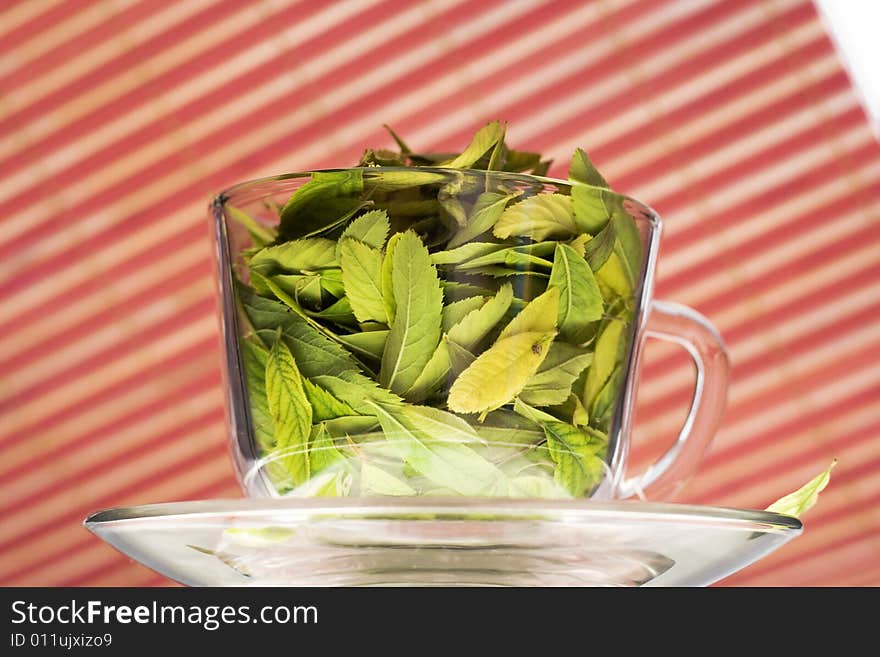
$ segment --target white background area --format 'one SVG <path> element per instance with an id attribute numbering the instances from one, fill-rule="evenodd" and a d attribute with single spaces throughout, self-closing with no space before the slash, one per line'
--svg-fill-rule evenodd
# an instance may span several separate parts
<path id="1" fill-rule="evenodd" d="M 871 116 L 875 131 L 880 127 L 880 0 L 814 0 L 826 23 L 852 77 L 854 82 L 861 94 L 864 104 Z"/>

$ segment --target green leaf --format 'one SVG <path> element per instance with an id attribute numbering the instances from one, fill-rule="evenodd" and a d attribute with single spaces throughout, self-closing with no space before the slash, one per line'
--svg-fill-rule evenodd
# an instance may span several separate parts
<path id="1" fill-rule="evenodd" d="M 497 264 L 523 270 L 530 270 L 537 267 L 550 271 L 553 263 L 530 253 L 524 252 L 518 247 L 508 247 L 470 260 L 459 265 L 461 272 Z"/>
<path id="2" fill-rule="evenodd" d="M 625 345 L 624 335 L 625 323 L 618 321 L 610 321 L 599 335 L 595 344 L 594 357 L 587 374 L 583 396 L 583 402 L 586 408 L 591 409 L 594 401 L 611 376 L 615 368 L 622 359 L 622 352 Z"/>
<path id="3" fill-rule="evenodd" d="M 353 313 L 347 297 L 342 297 L 323 310 L 317 312 L 311 311 L 306 311 L 309 316 L 315 319 L 319 319 L 343 325 L 351 328 L 357 326 L 357 321 Z"/>
<path id="4" fill-rule="evenodd" d="M 275 431 L 274 422 L 269 409 L 265 386 L 266 365 L 268 358 L 268 351 L 254 339 L 243 338 L 240 342 L 242 358 L 254 436 L 257 444 L 264 453 L 272 450 L 275 446 Z"/>
<path id="5" fill-rule="evenodd" d="M 370 401 L 386 404 L 398 404 L 402 402 L 401 397 L 381 387 L 373 380 L 357 373 L 348 372 L 336 376 L 324 375 L 317 375 L 311 378 L 313 382 L 330 392 L 333 396 L 342 401 L 352 408 L 355 413 L 362 414 L 373 414 L 373 406 Z"/>
<path id="6" fill-rule="evenodd" d="M 246 213 L 238 208 L 228 204 L 224 206 L 224 210 L 227 216 L 233 219 L 245 227 L 250 235 L 254 245 L 260 247 L 270 244 L 276 240 L 277 236 L 274 230 L 264 226 L 251 217 Z"/>
<path id="7" fill-rule="evenodd" d="M 799 489 L 783 497 L 767 507 L 767 511 L 795 517 L 799 517 L 815 505 L 819 494 L 829 484 L 831 471 L 838 462 L 835 458 L 828 468 Z"/>
<path id="8" fill-rule="evenodd" d="M 611 216 L 609 204 L 616 195 L 606 189 L 580 184 L 573 184 L 570 190 L 574 217 L 578 232 L 583 232 L 595 235 L 606 226 Z"/>
<path id="9" fill-rule="evenodd" d="M 464 318 L 467 314 L 480 308 L 487 302 L 485 297 L 476 296 L 467 298 L 444 305 L 442 311 L 442 332 L 447 332 Z"/>
<path id="10" fill-rule="evenodd" d="M 325 424 L 321 423 L 313 426 L 310 439 L 309 458 L 310 469 L 311 473 L 315 474 L 327 468 L 338 468 L 346 463 L 346 459 L 338 449 L 326 429 Z"/>
<path id="11" fill-rule="evenodd" d="M 493 149 L 492 149 L 488 164 L 486 168 L 489 171 L 496 171 L 501 169 L 505 156 L 507 150 L 504 142 L 506 133 L 507 125 L 505 122 L 502 126 L 501 134 L 497 140 Z M 487 177 L 487 186 L 489 183 Z"/>
<path id="12" fill-rule="evenodd" d="M 302 274 L 280 275 L 261 278 L 257 271 L 253 270 L 251 274 L 255 285 L 265 286 L 271 294 L 275 294 L 278 298 L 286 303 L 288 298 L 292 300 L 292 305 L 305 308 L 320 308 L 323 298 L 322 293 L 321 276 L 312 274 Z M 279 289 L 285 294 L 278 294 Z"/>
<path id="13" fill-rule="evenodd" d="M 346 295 L 356 318 L 361 322 L 375 321 L 381 323 L 387 323 L 386 309 L 383 300 L 381 278 L 383 257 L 381 252 L 356 239 L 346 238 L 340 240 L 339 245 L 343 279 Z"/>
<path id="14" fill-rule="evenodd" d="M 432 264 L 426 247 L 415 233 L 410 230 L 402 234 L 392 253 L 392 286 L 394 299 L 395 313 L 383 354 L 379 380 L 388 389 L 401 394 L 411 387 L 433 354 L 440 339 L 442 304 L 443 299 L 436 270 Z"/>
<path id="15" fill-rule="evenodd" d="M 440 438 L 444 441 L 468 444 L 484 442 L 469 423 L 463 419 L 453 414 L 430 406 L 408 405 L 401 408 L 401 415 L 411 427 L 427 435 Z"/>
<path id="16" fill-rule="evenodd" d="M 623 371 L 622 364 L 618 363 L 609 377 L 605 384 L 595 398 L 589 411 L 590 421 L 591 425 L 606 431 L 609 429 L 611 418 L 620 394 L 623 381 Z"/>
<path id="17" fill-rule="evenodd" d="M 345 295 L 341 269 L 337 268 L 332 268 L 320 271 L 321 287 L 330 295 L 339 299 Z"/>
<path id="18" fill-rule="evenodd" d="M 265 275 L 280 271 L 292 273 L 313 272 L 326 268 L 338 266 L 336 255 L 336 241 L 322 238 L 305 238 L 291 241 L 262 249 L 251 257 L 250 266 Z"/>
<path id="19" fill-rule="evenodd" d="M 396 170 L 388 171 L 379 166 L 364 172 L 364 183 L 365 187 L 386 191 L 392 191 L 436 183 L 447 181 L 447 176 L 443 174 L 419 170 L 405 171 Z"/>
<path id="20" fill-rule="evenodd" d="M 592 239 L 587 242 L 584 248 L 584 257 L 593 272 L 597 272 L 604 266 L 614 249 L 616 242 L 615 222 L 611 221 Z"/>
<path id="21" fill-rule="evenodd" d="M 386 210 L 373 210 L 356 217 L 346 228 L 340 237 L 339 245 L 346 238 L 351 238 L 359 241 L 375 249 L 381 250 L 384 246 L 390 229 L 390 223 Z M 337 251 L 337 260 L 339 256 Z"/>
<path id="22" fill-rule="evenodd" d="M 276 449 L 285 455 L 281 460 L 296 486 L 309 479 L 308 443 L 312 421 L 312 410 L 303 388 L 302 378 L 290 350 L 282 340 L 277 339 L 270 350 L 267 359 L 265 385 L 268 408 L 275 425 Z"/>
<path id="23" fill-rule="evenodd" d="M 634 290 L 641 276 L 642 258 L 642 247 L 640 233 L 633 217 L 624 210 L 620 209 L 614 213 L 611 221 L 614 225 L 617 239 L 615 246 L 615 251 L 627 276 L 630 290 Z"/>
<path id="24" fill-rule="evenodd" d="M 380 360 L 383 353 L 389 332 L 388 330 L 373 330 L 369 331 L 364 331 L 343 335 L 337 335 L 337 340 L 350 350 L 359 354 L 373 359 Z"/>
<path id="25" fill-rule="evenodd" d="M 432 395 L 441 387 L 451 370 L 452 363 L 450 356 L 448 338 L 444 335 L 431 357 L 411 387 L 403 395 L 406 400 L 412 402 L 419 402 Z"/>
<path id="26" fill-rule="evenodd" d="M 581 497 L 596 487 L 605 476 L 605 467 L 604 458 L 607 451 L 607 437 L 599 433 L 577 428 L 563 422 L 548 422 L 543 424 L 551 457 L 557 465 L 554 474 L 554 480 L 574 497 Z"/>
<path id="27" fill-rule="evenodd" d="M 537 153 L 513 150 L 509 149 L 506 154 L 504 165 L 504 170 L 510 172 L 524 172 L 532 170 L 539 165 L 541 156 Z"/>
<path id="28" fill-rule="evenodd" d="M 401 238 L 402 233 L 394 233 L 388 240 L 381 270 L 381 291 L 387 319 L 389 325 L 394 321 L 396 312 L 396 307 L 394 295 L 393 274 L 392 276 L 394 254 L 397 245 Z"/>
<path id="29" fill-rule="evenodd" d="M 512 287 L 508 284 L 504 284 L 495 296 L 488 300 L 482 307 L 469 313 L 448 330 L 448 340 L 468 351 L 474 351 L 481 342 L 506 314 L 511 304 L 513 297 Z"/>
<path id="30" fill-rule="evenodd" d="M 394 140 L 400 149 L 401 155 L 405 157 L 407 155 L 412 152 L 408 146 L 397 134 L 389 125 L 383 123 L 383 126 L 386 130 L 391 136 Z"/>
<path id="31" fill-rule="evenodd" d="M 439 485 L 466 496 L 484 496 L 506 486 L 506 479 L 499 469 L 466 445 L 448 441 L 445 437 L 428 434 L 412 425 L 407 417 L 401 415 L 399 410 L 391 410 L 374 403 L 375 411 L 386 437 L 389 446 L 410 466 L 420 474 Z"/>
<path id="32" fill-rule="evenodd" d="M 561 243 L 557 245 L 549 285 L 559 289 L 560 297 L 558 307 L 557 324 L 560 336 L 566 341 L 577 344 L 584 342 L 591 336 L 592 330 L 591 324 L 602 317 L 604 306 L 602 296 L 589 264 L 569 246 Z"/>
<path id="33" fill-rule="evenodd" d="M 471 284 L 454 281 L 441 280 L 441 285 L 446 303 L 450 303 L 465 298 L 476 296 L 490 297 L 495 293 L 487 288 Z"/>
<path id="34" fill-rule="evenodd" d="M 526 403 L 539 406 L 556 405 L 566 403 L 571 393 L 572 385 L 592 360 L 593 353 L 563 342 L 554 342 L 550 347 L 548 354 L 541 366 L 523 389 L 519 396 Z"/>
<path id="35" fill-rule="evenodd" d="M 317 233 L 337 224 L 340 220 L 363 206 L 360 195 L 363 191 L 363 178 L 360 168 L 334 172 L 315 172 L 311 174 L 311 180 L 297 189 L 282 209 L 280 214 L 279 233 L 280 238 L 285 240 Z"/>
<path id="36" fill-rule="evenodd" d="M 283 340 L 287 344 L 303 375 L 310 378 L 318 374 L 336 375 L 348 371 L 357 371 L 357 365 L 348 352 L 316 329 L 302 316 L 290 312 L 280 303 L 259 297 L 243 285 L 239 285 L 236 289 L 248 319 L 259 337 L 267 344 L 271 344 L 274 340 L 276 329 L 281 327 Z"/>
<path id="37" fill-rule="evenodd" d="M 595 167 L 590 159 L 582 149 L 578 148 L 575 152 L 571 162 L 569 173 L 569 179 L 597 187 L 610 188 L 608 183 Z"/>
<path id="38" fill-rule="evenodd" d="M 515 492 L 517 497 L 521 497 L 529 499 L 559 499 L 570 498 L 571 496 L 567 491 L 556 483 L 553 478 L 547 476 L 531 475 L 521 475 L 512 478 L 510 482 L 511 490 Z"/>
<path id="39" fill-rule="evenodd" d="M 447 339 L 446 341 L 449 352 L 450 366 L 451 364 L 450 375 L 452 379 L 456 378 L 473 363 L 476 358 L 473 353 L 458 344 Z"/>
<path id="40" fill-rule="evenodd" d="M 541 193 L 523 200 L 505 209 L 493 228 L 493 234 L 500 239 L 506 239 L 512 236 L 528 237 L 536 241 L 541 241 L 551 238 L 569 239 L 580 232 L 575 222 L 572 198 L 560 194 L 550 193 Z"/>
<path id="41" fill-rule="evenodd" d="M 516 197 L 520 193 L 506 194 L 501 194 L 493 192 L 484 192 L 477 198 L 465 226 L 448 242 L 447 249 L 453 249 L 491 230 L 503 213 L 508 201 Z"/>
<path id="42" fill-rule="evenodd" d="M 367 416 L 356 415 L 352 416 L 343 416 L 335 418 L 322 422 L 326 430 L 331 437 L 335 437 L 342 438 L 346 437 L 357 438 L 361 436 L 375 432 L 380 428 L 377 419 L 373 416 Z"/>
<path id="43" fill-rule="evenodd" d="M 499 338 L 504 338 L 526 332 L 548 332 L 555 331 L 558 314 L 558 308 L 560 296 L 559 289 L 551 286 L 547 291 L 527 303 L 524 309 L 511 320 L 500 334 Z"/>
<path id="44" fill-rule="evenodd" d="M 550 343 L 555 336 L 555 332 L 528 331 L 502 338 L 479 356 L 456 380 L 450 389 L 447 404 L 451 411 L 461 413 L 487 413 L 511 401 L 525 386 L 546 357 Z"/>
<path id="45" fill-rule="evenodd" d="M 557 422 L 559 418 L 531 406 L 518 397 L 514 400 L 513 411 L 523 417 L 540 426 L 548 422 Z"/>
<path id="46" fill-rule="evenodd" d="M 306 397 L 312 410 L 312 422 L 320 422 L 341 417 L 355 415 L 354 410 L 348 405 L 338 399 L 326 390 L 308 379 L 303 379 L 302 384 Z"/>
<path id="47" fill-rule="evenodd" d="M 493 243 L 489 242 L 472 242 L 449 250 L 439 251 L 431 254 L 431 261 L 436 265 L 448 265 L 464 263 L 477 257 L 501 250 L 506 248 L 504 244 Z"/>
<path id="48" fill-rule="evenodd" d="M 416 495 L 417 491 L 401 480 L 382 469 L 366 462 L 362 462 L 361 467 L 361 495 L 368 495 L 399 496 L 409 496 Z"/>
<path id="49" fill-rule="evenodd" d="M 450 161 L 442 163 L 444 167 L 461 169 L 466 168 L 470 168 L 488 152 L 498 142 L 503 139 L 504 129 L 499 121 L 493 121 L 481 128 L 475 135 L 468 147 L 459 155 Z"/>

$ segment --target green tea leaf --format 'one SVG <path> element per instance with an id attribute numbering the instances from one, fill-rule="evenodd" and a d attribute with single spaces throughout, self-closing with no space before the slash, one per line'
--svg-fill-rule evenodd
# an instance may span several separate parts
<path id="1" fill-rule="evenodd" d="M 548 332 L 555 331 L 560 297 L 559 289 L 551 286 L 547 291 L 527 303 L 524 309 L 511 320 L 501 333 L 499 339 L 526 332 Z"/>
<path id="2" fill-rule="evenodd" d="M 557 466 L 554 473 L 555 481 L 574 497 L 581 497 L 601 482 L 605 475 L 604 457 L 607 450 L 607 437 L 560 422 L 548 422 L 543 425 L 546 435 L 550 454 Z"/>
<path id="3" fill-rule="evenodd" d="M 465 298 L 476 296 L 490 297 L 495 293 L 487 288 L 471 284 L 454 281 L 441 280 L 441 285 L 446 303 L 450 303 Z"/>
<path id="4" fill-rule="evenodd" d="M 595 398 L 589 410 L 590 421 L 591 425 L 608 432 L 613 412 L 620 394 L 623 381 L 623 371 L 622 366 L 619 362 L 615 367 L 605 384 Z"/>
<path id="5" fill-rule="evenodd" d="M 558 418 L 546 412 L 531 406 L 518 397 L 514 400 L 513 411 L 522 417 L 540 426 L 548 422 L 558 422 Z"/>
<path id="6" fill-rule="evenodd" d="M 323 310 L 317 312 L 311 311 L 306 311 L 310 317 L 327 321 L 350 327 L 354 327 L 358 324 L 353 312 L 351 306 L 347 297 L 342 297 Z"/>
<path id="7" fill-rule="evenodd" d="M 554 479 L 547 476 L 529 475 L 521 475 L 512 478 L 510 482 L 511 489 L 516 493 L 515 496 L 531 499 L 559 499 L 570 498 L 571 496 L 565 489 L 558 485 Z"/>
<path id="8" fill-rule="evenodd" d="M 386 170 L 381 167 L 377 167 L 364 172 L 364 185 L 371 190 L 376 189 L 383 191 L 394 191 L 447 181 L 447 176 L 443 174 L 434 172 L 413 170 L 408 171 L 392 170 Z"/>
<path id="9" fill-rule="evenodd" d="M 825 489 L 829 482 L 831 472 L 837 463 L 835 458 L 828 468 L 799 489 L 783 497 L 767 507 L 767 511 L 795 517 L 799 517 L 816 504 L 820 492 Z"/>
<path id="10" fill-rule="evenodd" d="M 631 283 L 631 279 L 624 266 L 621 259 L 616 252 L 612 252 L 600 269 L 595 272 L 595 277 L 601 289 L 603 285 L 612 294 L 625 298 L 631 297 L 633 290 Z"/>
<path id="11" fill-rule="evenodd" d="M 431 357 L 411 387 L 403 395 L 406 400 L 412 402 L 419 402 L 435 393 L 443 384 L 451 370 L 451 363 L 448 338 L 444 335 Z"/>
<path id="12" fill-rule="evenodd" d="M 523 251 L 516 247 L 509 247 L 470 260 L 459 265 L 461 272 L 497 264 L 508 267 L 529 270 L 539 268 L 549 271 L 553 267 L 553 263 L 537 256 Z"/>
<path id="13" fill-rule="evenodd" d="M 637 226 L 632 216 L 624 210 L 620 209 L 614 213 L 611 221 L 614 225 L 617 239 L 615 246 L 615 251 L 627 276 L 630 290 L 634 290 L 641 276 L 642 258 L 642 250 L 641 237 Z"/>
<path id="14" fill-rule="evenodd" d="M 373 330 L 341 335 L 337 335 L 337 341 L 352 351 L 359 354 L 373 359 L 380 360 L 383 353 L 389 332 L 388 330 Z"/>
<path id="15" fill-rule="evenodd" d="M 251 273 L 255 287 L 259 284 L 266 287 L 270 293 L 274 294 L 283 301 L 287 302 L 289 296 L 294 306 L 306 308 L 320 308 L 323 298 L 322 293 L 321 276 L 313 274 L 303 274 L 277 275 L 261 279 L 257 271 L 253 269 Z M 277 293 L 278 288 L 284 292 L 284 295 Z"/>
<path id="16" fill-rule="evenodd" d="M 483 192 L 477 199 L 466 222 L 465 226 L 448 242 L 447 249 L 453 249 L 491 230 L 503 213 L 508 201 L 519 195 L 518 193 L 510 194 L 503 194 L 492 192 Z"/>
<path id="17" fill-rule="evenodd" d="M 257 444 L 263 452 L 271 451 L 275 446 L 275 431 L 274 422 L 269 409 L 265 386 L 266 366 L 269 353 L 265 348 L 253 339 L 245 339 L 240 340 L 242 358 L 254 436 Z"/>
<path id="18" fill-rule="evenodd" d="M 481 342 L 506 314 L 511 304 L 513 297 L 512 287 L 508 284 L 504 284 L 495 296 L 488 300 L 482 307 L 469 313 L 448 330 L 448 339 L 468 351 L 474 351 Z"/>
<path id="19" fill-rule="evenodd" d="M 251 257 L 250 266 L 264 274 L 274 273 L 279 271 L 292 273 L 313 272 L 326 268 L 338 266 L 336 255 L 336 242 L 322 238 L 305 238 L 291 241 L 262 249 Z"/>
<path id="20" fill-rule="evenodd" d="M 362 461 L 360 482 L 362 495 L 403 496 L 409 496 L 416 495 L 417 491 L 401 480 L 382 469 Z"/>
<path id="21" fill-rule="evenodd" d="M 440 339 L 442 304 L 442 295 L 436 270 L 431 263 L 427 249 L 417 235 L 410 230 L 402 234 L 392 252 L 392 286 L 396 310 L 383 354 L 379 380 L 388 389 L 401 394 L 411 387 L 433 354 Z"/>
<path id="22" fill-rule="evenodd" d="M 474 496 L 484 496 L 496 490 L 500 486 L 506 487 L 504 474 L 496 467 L 466 445 L 447 441 L 444 436 L 433 436 L 413 427 L 406 418 L 399 413 L 374 403 L 375 411 L 386 437 L 389 446 L 410 466 L 426 478 L 461 495 Z"/>
<path id="23" fill-rule="evenodd" d="M 593 402 L 608 380 L 617 365 L 621 361 L 623 349 L 625 345 L 624 335 L 625 323 L 618 321 L 610 321 L 599 335 L 595 344 L 594 357 L 587 374 L 583 396 L 583 402 L 586 408 L 592 408 Z"/>
<path id="24" fill-rule="evenodd" d="M 590 185 L 610 189 L 609 185 L 595 167 L 590 159 L 582 149 L 577 148 L 571 162 L 569 173 L 569 179 Z"/>
<path id="25" fill-rule="evenodd" d="M 489 171 L 496 171 L 501 169 L 506 153 L 505 138 L 507 126 L 505 122 L 502 126 L 501 134 L 497 140 L 494 147 L 491 152 L 488 164 L 486 168 Z M 490 183 L 487 177 L 487 185 Z"/>
<path id="26" fill-rule="evenodd" d="M 382 253 L 364 243 L 352 238 L 346 238 L 339 241 L 343 280 L 346 294 L 356 318 L 361 322 L 375 321 L 381 323 L 387 323 L 387 316 L 382 294 L 381 276 L 383 259 Z"/>
<path id="27" fill-rule="evenodd" d="M 348 371 L 357 371 L 358 367 L 348 352 L 316 329 L 301 316 L 290 312 L 280 303 L 259 297 L 243 285 L 239 285 L 236 289 L 244 310 L 252 326 L 264 343 L 271 344 L 274 340 L 276 329 L 281 327 L 283 339 L 293 355 L 303 375 L 310 378 L 318 374 L 336 375 Z"/>
<path id="28" fill-rule="evenodd" d="M 372 414 L 372 406 L 367 402 L 372 401 L 390 404 L 400 403 L 402 399 L 398 396 L 382 388 L 369 378 L 361 376 L 356 378 L 344 375 L 339 376 L 319 375 L 312 377 L 312 381 L 328 391 L 335 397 L 351 407 L 356 414 Z"/>
<path id="29" fill-rule="evenodd" d="M 447 347 L 449 351 L 449 358 L 451 367 L 449 376 L 453 379 L 457 378 L 460 374 L 472 364 L 476 358 L 473 353 L 458 344 L 447 339 Z"/>
<path id="30" fill-rule="evenodd" d="M 348 437 L 355 438 L 372 433 L 380 429 L 377 419 L 373 416 L 367 416 L 356 415 L 352 416 L 342 416 L 321 422 L 330 436 L 334 438 L 341 438 Z"/>
<path id="31" fill-rule="evenodd" d="M 593 359 L 593 353 L 563 342 L 553 342 L 550 347 L 546 358 L 541 366 L 523 389 L 519 396 L 524 402 L 532 405 L 543 406 L 563 404 L 567 401 L 571 393 L 572 385 Z"/>
<path id="32" fill-rule="evenodd" d="M 343 217 L 349 215 L 363 205 L 359 195 L 363 192 L 363 177 L 360 168 L 334 172 L 315 172 L 311 174 L 311 180 L 298 188 L 281 210 L 279 228 L 279 237 L 285 240 L 302 237 L 319 232 L 337 223 Z"/>
<path id="33" fill-rule="evenodd" d="M 450 389 L 447 402 L 449 409 L 459 413 L 487 413 L 511 401 L 525 386 L 546 357 L 550 343 L 555 336 L 555 332 L 528 331 L 502 338 L 479 356 L 456 380 Z"/>
<path id="34" fill-rule="evenodd" d="M 446 265 L 459 264 L 489 253 L 505 249 L 505 245 L 501 244 L 485 242 L 472 242 L 449 250 L 439 251 L 431 254 L 431 261 L 436 265 Z"/>
<path id="35" fill-rule="evenodd" d="M 579 232 L 583 232 L 595 235 L 606 226 L 611 216 L 611 211 L 609 207 L 610 199 L 615 195 L 607 189 L 580 184 L 573 184 L 570 190 L 575 223 Z"/>
<path id="36" fill-rule="evenodd" d="M 541 156 L 537 153 L 513 150 L 509 149 L 506 154 L 504 165 L 504 171 L 511 172 L 525 172 L 530 171 L 539 165 Z"/>
<path id="37" fill-rule="evenodd" d="M 453 414 L 430 406 L 410 405 L 403 407 L 400 412 L 403 418 L 407 420 L 409 426 L 427 435 L 437 437 L 449 442 L 458 442 L 468 444 L 485 442 L 479 436 L 471 425 L 463 419 Z"/>
<path id="38" fill-rule="evenodd" d="M 375 249 L 381 250 L 384 246 L 390 229 L 390 223 L 386 210 L 373 210 L 356 217 L 346 228 L 340 237 L 337 248 L 345 238 L 351 238 L 359 241 Z M 339 254 L 337 249 L 337 259 L 340 259 Z"/>
<path id="39" fill-rule="evenodd" d="M 574 219 L 573 203 L 570 197 L 553 193 L 541 193 L 523 200 L 505 209 L 493 228 L 493 234 L 500 239 L 506 239 L 512 236 L 528 237 L 536 241 L 541 241 L 550 238 L 568 239 L 576 235 L 579 231 Z"/>
<path id="40" fill-rule="evenodd" d="M 310 439 L 309 458 L 310 470 L 313 475 L 327 468 L 337 468 L 346 463 L 345 458 L 336 446 L 323 423 L 318 423 L 312 429 Z"/>
<path id="41" fill-rule="evenodd" d="M 254 246 L 263 247 L 275 241 L 277 236 L 274 230 L 264 226 L 240 209 L 228 204 L 224 206 L 225 214 L 245 227 L 250 235 Z"/>
<path id="42" fill-rule="evenodd" d="M 470 168 L 494 146 L 499 140 L 503 139 L 504 129 L 499 121 L 493 121 L 479 129 L 468 146 L 459 156 L 441 165 L 445 167 L 462 169 L 465 168 Z"/>
<path id="43" fill-rule="evenodd" d="M 405 157 L 407 155 L 412 152 L 408 146 L 387 123 L 382 125 L 388 133 L 389 133 L 396 143 L 400 149 L 401 155 Z"/>
<path id="44" fill-rule="evenodd" d="M 476 296 L 467 298 L 444 305 L 442 312 L 442 331 L 445 333 L 461 321 L 467 314 L 480 308 L 486 303 L 486 297 Z"/>
<path id="45" fill-rule="evenodd" d="M 604 266 L 614 249 L 616 242 L 615 222 L 612 221 L 607 223 L 605 227 L 600 230 L 595 237 L 587 242 L 584 249 L 584 257 L 593 272 L 597 272 Z"/>
<path id="46" fill-rule="evenodd" d="M 394 233 L 388 240 L 381 270 L 381 291 L 387 319 L 389 325 L 395 320 L 396 308 L 394 294 L 393 276 L 392 274 L 394 253 L 397 245 L 403 233 Z"/>
<path id="47" fill-rule="evenodd" d="M 319 271 L 321 286 L 328 294 L 340 300 L 345 295 L 342 279 L 342 273 L 340 268 L 332 268 Z"/>
<path id="48" fill-rule="evenodd" d="M 341 417 L 355 415 L 355 411 L 348 405 L 338 399 L 326 390 L 308 379 L 303 378 L 302 383 L 303 389 L 312 411 L 312 422 L 316 423 Z"/>
<path id="49" fill-rule="evenodd" d="M 309 479 L 308 441 L 312 422 L 312 408 L 304 391 L 301 376 L 290 350 L 282 340 L 276 339 L 267 357 L 265 387 L 269 411 L 275 424 L 276 449 L 285 454 L 282 461 L 296 486 Z"/>
<path id="50" fill-rule="evenodd" d="M 592 333 L 591 323 L 602 318 L 604 307 L 602 296 L 589 264 L 569 246 L 561 243 L 557 245 L 549 285 L 559 289 L 559 297 L 557 324 L 560 336 L 566 341 L 576 344 L 586 341 Z"/>

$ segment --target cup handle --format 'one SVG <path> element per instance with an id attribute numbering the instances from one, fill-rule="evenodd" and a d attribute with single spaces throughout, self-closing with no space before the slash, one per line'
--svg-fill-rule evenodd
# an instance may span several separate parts
<path id="1" fill-rule="evenodd" d="M 696 378 L 694 393 L 689 413 L 675 443 L 656 461 L 639 475 L 623 479 L 618 488 L 618 497 L 623 498 L 639 495 L 652 499 L 668 500 L 675 496 L 694 473 L 719 426 L 725 409 L 728 385 L 729 361 L 724 342 L 715 327 L 701 314 L 687 306 L 661 301 L 653 301 L 646 326 L 646 336 L 678 344 L 688 352 L 695 364 Z"/>

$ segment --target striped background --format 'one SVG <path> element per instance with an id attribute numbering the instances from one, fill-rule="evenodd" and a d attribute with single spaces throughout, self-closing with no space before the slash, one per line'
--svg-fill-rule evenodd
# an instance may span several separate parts
<path id="1" fill-rule="evenodd" d="M 494 117 L 509 120 L 511 144 L 557 156 L 556 175 L 575 146 L 584 146 L 615 186 L 655 206 L 666 219 L 657 296 L 692 305 L 712 318 L 728 340 L 734 366 L 729 411 L 711 452 L 684 501 L 761 508 L 818 472 L 836 455 L 841 462 L 803 537 L 725 582 L 732 585 L 880 585 L 880 247 L 880 148 L 813 6 L 808 0 L 623 0 L 536 2 L 485 0 L 319 2 L 287 0 L 6 0 L 0 3 L 0 446 L 0 583 L 7 585 L 152 585 L 169 583 L 93 538 L 78 524 L 86 513 L 106 506 L 239 495 L 226 452 L 206 205 L 210 194 L 240 180 L 297 169 L 355 163 L 363 146 L 389 143 L 379 126 L 387 121 L 417 147 L 460 147 L 479 124 Z M 664 344 L 650 346 L 638 414 L 636 465 L 661 448 L 680 423 L 692 382 L 682 356 Z"/>

